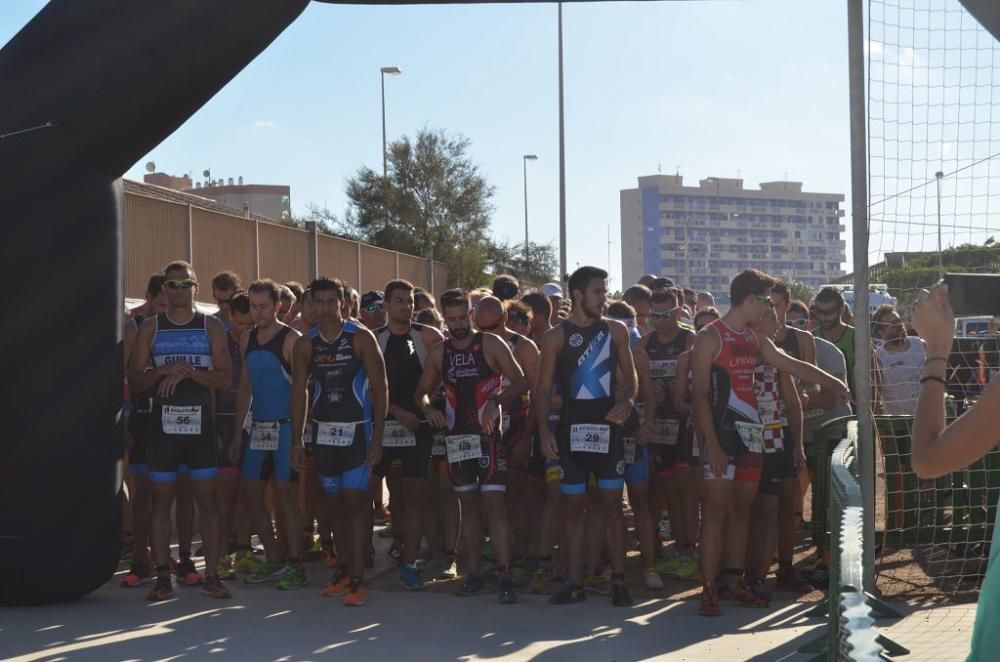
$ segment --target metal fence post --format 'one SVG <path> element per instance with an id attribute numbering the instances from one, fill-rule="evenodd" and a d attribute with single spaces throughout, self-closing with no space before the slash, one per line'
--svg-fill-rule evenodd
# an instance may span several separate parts
<path id="1" fill-rule="evenodd" d="M 305 227 L 309 234 L 309 242 L 310 246 L 309 253 L 309 268 L 310 278 L 314 279 L 318 277 L 318 242 L 317 223 L 314 221 L 305 221 Z"/>
<path id="2" fill-rule="evenodd" d="M 359 292 L 363 291 L 361 282 L 362 278 L 362 247 L 360 242 L 357 242 L 356 246 L 357 252 L 357 289 Z"/>
<path id="3" fill-rule="evenodd" d="M 190 264 L 194 265 L 193 250 L 193 210 L 192 206 L 189 202 L 187 205 L 187 260 Z"/>
<path id="4" fill-rule="evenodd" d="M 254 258 L 255 278 L 257 280 L 261 279 L 260 260 L 260 249 L 259 226 L 259 220 L 255 218 L 253 221 L 253 228 L 254 232 L 253 243 Z"/>

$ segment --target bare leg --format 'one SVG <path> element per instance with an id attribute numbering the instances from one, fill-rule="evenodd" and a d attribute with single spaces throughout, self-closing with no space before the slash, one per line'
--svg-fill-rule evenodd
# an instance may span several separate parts
<path id="1" fill-rule="evenodd" d="M 199 511 L 201 535 L 204 549 L 206 568 L 205 576 L 215 576 L 217 571 L 221 548 L 219 535 L 220 530 L 215 478 L 206 478 L 191 481 L 195 500 L 198 506 Z"/>

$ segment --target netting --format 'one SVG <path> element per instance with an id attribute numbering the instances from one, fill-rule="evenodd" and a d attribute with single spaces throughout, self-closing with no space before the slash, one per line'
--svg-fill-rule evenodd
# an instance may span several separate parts
<path id="1" fill-rule="evenodd" d="M 993 130 L 994 120 L 1000 121 L 1000 44 L 955 0 L 870 0 L 868 22 L 869 251 L 870 282 L 886 285 L 905 323 L 917 291 L 934 285 L 946 272 L 1000 272 L 1000 249 L 994 241 L 1000 234 L 1000 128 Z M 937 595 L 951 597 L 974 596 L 984 573 L 1000 484 L 1000 453 L 995 451 L 965 470 L 931 481 L 922 481 L 910 470 L 910 430 L 923 354 L 919 339 L 898 336 L 901 327 L 884 324 L 871 327 L 876 344 L 872 380 L 878 387 L 876 406 L 876 561 L 877 589 L 890 596 Z M 998 370 L 996 330 L 988 315 L 965 323 L 949 357 L 949 415 L 955 416 L 974 404 L 983 386 Z"/>

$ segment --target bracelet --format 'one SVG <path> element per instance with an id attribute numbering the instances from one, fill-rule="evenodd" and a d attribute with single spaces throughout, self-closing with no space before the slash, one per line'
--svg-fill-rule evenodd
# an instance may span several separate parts
<path id="1" fill-rule="evenodd" d="M 931 362 L 934 361 L 941 361 L 947 363 L 948 359 L 948 357 L 930 357 L 926 359 L 925 360 L 924 365 L 926 365 Z"/>
<path id="2" fill-rule="evenodd" d="M 938 382 L 944 386 L 947 386 L 947 381 L 943 378 L 931 375 L 929 375 L 921 378 L 919 381 L 920 384 L 930 381 Z"/>

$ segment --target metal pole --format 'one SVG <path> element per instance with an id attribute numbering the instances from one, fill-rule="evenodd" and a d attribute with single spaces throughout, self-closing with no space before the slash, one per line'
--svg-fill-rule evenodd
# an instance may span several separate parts
<path id="1" fill-rule="evenodd" d="M 383 171 L 383 178 L 387 178 L 387 154 L 386 121 L 385 98 L 385 88 L 384 86 L 385 72 L 380 70 L 381 82 L 381 108 L 382 130 L 382 149 Z"/>
<path id="2" fill-rule="evenodd" d="M 858 464 L 864 510 L 863 541 L 863 582 L 865 591 L 874 591 L 874 569 L 875 461 L 873 420 L 871 414 L 871 365 L 869 312 L 868 217 L 868 192 L 864 36 L 864 0 L 848 0 L 848 29 L 850 112 L 851 172 L 855 314 L 858 321 L 855 328 L 856 361 L 854 371 L 856 390 L 854 395 L 858 410 Z"/>
<path id="3" fill-rule="evenodd" d="M 559 123 L 559 214 L 560 270 L 559 279 L 562 285 L 564 293 L 568 296 L 567 287 L 566 204 L 565 169 L 565 133 L 564 129 L 563 56 L 562 7 L 562 2 L 558 2 L 558 101 Z"/>
<path id="4" fill-rule="evenodd" d="M 941 217 L 941 185 L 944 174 L 941 170 L 935 173 L 937 194 L 937 240 L 938 256 L 939 276 L 944 276 L 943 263 L 942 236 Z"/>
<path id="5" fill-rule="evenodd" d="M 522 159 L 523 165 L 523 180 L 524 202 L 525 241 L 524 246 L 524 253 L 525 263 L 524 270 L 527 271 L 530 259 L 529 248 L 529 235 L 528 212 L 527 180 L 526 169 L 528 159 L 525 155 Z"/>

